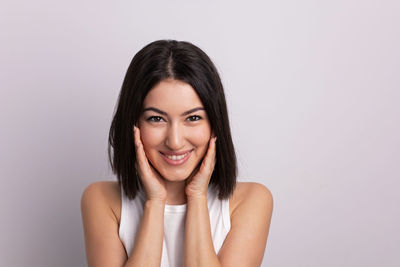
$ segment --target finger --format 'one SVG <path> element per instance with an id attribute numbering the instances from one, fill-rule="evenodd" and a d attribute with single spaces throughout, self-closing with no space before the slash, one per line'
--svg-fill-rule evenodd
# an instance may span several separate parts
<path id="1" fill-rule="evenodd" d="M 202 167 L 202 171 L 206 170 L 210 173 L 212 173 L 213 170 L 215 165 L 216 157 L 216 137 L 212 138 L 211 138 L 209 142 L 209 146 L 205 157 L 203 160 Z"/>
<path id="2" fill-rule="evenodd" d="M 145 154 L 143 145 L 141 141 L 140 134 L 140 130 L 138 127 L 134 126 L 134 131 L 135 143 L 137 159 L 138 166 L 140 171 L 149 171 L 150 169 L 147 158 Z"/>

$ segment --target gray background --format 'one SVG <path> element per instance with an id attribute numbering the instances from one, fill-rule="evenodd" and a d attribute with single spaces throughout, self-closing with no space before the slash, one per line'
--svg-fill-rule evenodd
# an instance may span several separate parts
<path id="1" fill-rule="evenodd" d="M 345 0 L 329 1 L 308 0 L 254 1 L 120 1 L 20 1 L 2 0 L 0 6 L 0 74 L 1 84 L 0 107 L 0 166 L 1 188 L 0 266 L 86 266 L 80 210 L 80 195 L 89 183 L 100 180 L 114 180 L 106 159 L 107 135 L 118 93 L 127 68 L 133 55 L 146 44 L 157 39 L 168 38 L 191 41 L 206 51 L 217 65 L 225 85 L 235 145 L 237 149 L 240 167 L 240 180 L 261 182 L 269 187 L 274 196 L 275 206 L 263 266 L 399 266 L 400 232 L 399 192 L 400 126 L 399 114 L 400 86 L 400 1 Z"/>

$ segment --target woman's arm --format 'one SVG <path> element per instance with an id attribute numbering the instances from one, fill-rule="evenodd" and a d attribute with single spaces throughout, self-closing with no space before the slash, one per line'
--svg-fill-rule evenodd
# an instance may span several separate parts
<path id="1" fill-rule="evenodd" d="M 235 200 L 238 203 L 232 213 L 231 220 L 231 228 L 217 256 L 213 246 L 210 226 L 210 222 L 206 198 L 188 198 L 188 208 L 186 222 L 185 245 L 185 256 L 184 260 L 185 266 L 223 266 L 256 267 L 261 265 L 265 250 L 269 229 L 272 214 L 273 202 L 272 196 L 269 190 L 261 184 L 255 183 L 243 183 L 234 194 Z"/>
<path id="2" fill-rule="evenodd" d="M 144 207 L 144 211 L 131 255 L 126 263 L 125 267 L 143 266 L 156 267 L 160 267 L 161 262 L 164 228 L 164 213 L 165 201 L 147 200 Z"/>
<path id="3" fill-rule="evenodd" d="M 111 206 L 121 206 L 120 199 L 117 200 L 120 193 L 118 189 L 118 184 L 110 182 L 96 182 L 87 187 L 82 196 L 81 202 L 82 216 L 85 236 L 86 254 L 89 267 L 109 267 L 160 266 L 161 260 L 163 233 L 163 228 L 164 212 L 164 202 L 151 200 L 146 202 L 142 218 L 136 237 L 135 244 L 130 257 L 127 257 L 124 246 L 119 238 L 119 222 L 114 210 Z"/>
<path id="4" fill-rule="evenodd" d="M 207 203 L 207 196 L 208 186 L 216 161 L 216 137 L 210 137 L 209 144 L 207 152 L 196 174 L 186 180 L 185 192 L 187 197 L 187 207 L 184 249 L 184 266 L 189 267 L 205 266 L 210 267 L 214 267 L 221 266 L 214 249 L 212 240 L 209 213 Z"/>
<path id="5" fill-rule="evenodd" d="M 188 197 L 187 202 L 187 210 L 185 234 L 184 257 L 184 266 L 188 266 L 192 267 L 201 266 L 216 267 L 221 265 L 216 255 L 212 240 L 209 213 L 207 203 L 207 198 L 205 197 Z"/>

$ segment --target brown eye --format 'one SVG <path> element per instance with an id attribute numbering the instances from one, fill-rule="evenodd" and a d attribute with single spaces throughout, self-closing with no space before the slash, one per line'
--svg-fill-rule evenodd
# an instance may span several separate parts
<path id="1" fill-rule="evenodd" d="M 187 119 L 187 120 L 192 121 L 197 121 L 203 119 L 201 117 L 197 115 L 192 115 L 194 116 L 189 116 Z"/>
<path id="2" fill-rule="evenodd" d="M 162 117 L 158 116 L 152 116 L 148 118 L 147 117 L 147 121 L 154 122 L 160 122 L 164 119 Z"/>

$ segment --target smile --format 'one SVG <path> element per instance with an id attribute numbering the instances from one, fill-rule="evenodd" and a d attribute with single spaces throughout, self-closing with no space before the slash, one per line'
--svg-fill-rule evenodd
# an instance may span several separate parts
<path id="1" fill-rule="evenodd" d="M 192 150 L 181 153 L 170 153 L 166 154 L 161 152 L 161 154 L 163 157 L 163 158 L 168 164 L 173 165 L 175 166 L 184 164 L 190 157 Z"/>

